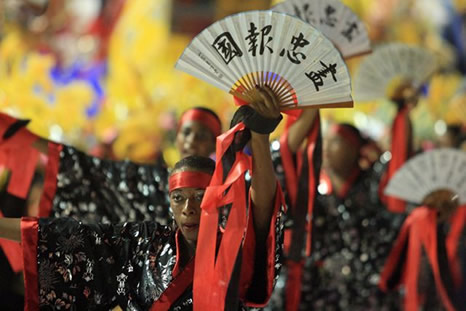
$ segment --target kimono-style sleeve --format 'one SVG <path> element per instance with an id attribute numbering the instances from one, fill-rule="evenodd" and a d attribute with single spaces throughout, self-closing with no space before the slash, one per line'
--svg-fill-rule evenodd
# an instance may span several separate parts
<path id="1" fill-rule="evenodd" d="M 269 232 L 261 255 L 256 253 L 253 257 L 247 255 L 253 253 L 252 248 L 256 250 L 261 249 L 256 247 L 255 235 L 253 230 L 248 230 L 245 240 L 244 247 L 243 262 L 244 266 L 243 271 L 247 274 L 252 268 L 252 280 L 245 277 L 241 281 L 248 280 L 249 285 L 245 294 L 245 305 L 249 307 L 264 307 L 268 302 L 272 294 L 273 289 L 278 278 L 282 264 L 283 256 L 283 229 L 284 231 L 283 216 L 285 207 L 282 192 L 278 186 L 274 204 L 274 210 L 270 224 Z M 249 205 L 252 206 L 251 200 Z M 251 259 L 254 262 L 251 264 Z"/>
<path id="2" fill-rule="evenodd" d="M 25 268 L 26 310 L 48 309 L 77 310 L 110 310 L 118 305 L 125 310 L 146 310 L 152 305 L 156 293 L 147 289 L 147 283 L 151 276 L 150 269 L 150 262 L 154 262 L 157 253 L 166 243 L 171 235 L 171 230 L 154 222 L 127 223 L 115 225 L 95 224 L 86 225 L 71 218 L 59 219 L 23 219 L 22 224 L 22 236 Z"/>
<path id="3" fill-rule="evenodd" d="M 140 221 L 155 220 L 162 224 L 166 224 L 169 217 L 169 202 L 166 194 L 168 174 L 167 168 L 161 165 L 148 165 L 138 164 L 127 161 L 116 161 L 104 160 L 84 154 L 72 147 L 64 145 L 55 145 L 49 153 L 50 158 L 47 169 L 45 183 L 48 194 L 49 200 L 41 200 L 41 217 L 74 217 L 85 222 L 95 222 L 114 223 L 128 221 Z M 58 148 L 58 152 L 51 151 Z M 55 171 L 50 168 L 55 166 Z"/>

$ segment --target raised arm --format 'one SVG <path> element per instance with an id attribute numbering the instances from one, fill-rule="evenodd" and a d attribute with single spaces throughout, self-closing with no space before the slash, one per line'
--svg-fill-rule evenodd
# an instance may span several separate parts
<path id="1" fill-rule="evenodd" d="M 318 109 L 304 109 L 302 113 L 298 119 L 291 125 L 288 131 L 287 137 L 288 147 L 291 153 L 296 153 L 299 148 L 305 139 L 308 135 L 315 121 L 319 111 Z"/>
<path id="2" fill-rule="evenodd" d="M 270 223 L 272 216 L 276 191 L 277 183 L 275 175 L 269 147 L 269 134 L 261 134 L 251 131 L 251 145 L 253 157 L 253 169 L 251 189 L 251 197 L 253 205 L 253 213 L 256 236 L 258 241 L 264 241 L 268 234 Z M 280 117 L 279 103 L 271 90 L 266 87 L 259 89 L 261 100 L 250 104 L 253 109 L 264 118 L 272 119 L 276 119 Z"/>
<path id="3" fill-rule="evenodd" d="M 0 218 L 0 238 L 8 239 L 14 241 L 21 242 L 21 219 L 19 218 Z"/>

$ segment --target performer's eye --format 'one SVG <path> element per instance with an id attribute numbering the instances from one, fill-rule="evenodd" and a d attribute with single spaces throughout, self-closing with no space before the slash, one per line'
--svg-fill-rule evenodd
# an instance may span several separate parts
<path id="1" fill-rule="evenodd" d="M 183 199 L 184 199 L 182 195 L 178 194 L 172 194 L 172 199 L 175 203 L 179 203 L 183 201 Z"/>
<path id="2" fill-rule="evenodd" d="M 199 192 L 198 194 L 197 192 L 195 197 L 198 202 L 201 202 L 203 198 L 204 194 L 204 192 Z"/>
<path id="3" fill-rule="evenodd" d="M 202 130 L 197 133 L 199 141 L 200 140 L 205 140 L 209 139 L 210 132 L 205 130 Z"/>

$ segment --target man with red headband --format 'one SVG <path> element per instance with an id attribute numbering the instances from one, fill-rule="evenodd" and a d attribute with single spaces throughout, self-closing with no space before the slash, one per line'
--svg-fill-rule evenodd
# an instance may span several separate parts
<path id="1" fill-rule="evenodd" d="M 181 160 L 175 167 L 169 179 L 170 202 L 177 228 L 162 226 L 153 221 L 140 223 L 108 224 L 86 224 L 69 218 L 47 219 L 0 219 L 0 237 L 22 241 L 25 264 L 26 310 L 55 307 L 84 310 L 111 309 L 118 305 L 126 310 L 191 310 L 194 296 L 194 310 L 206 310 L 202 307 L 196 308 L 196 302 L 216 301 L 209 291 L 198 291 L 203 281 L 216 280 L 216 276 L 209 278 L 210 271 L 201 276 L 194 274 L 194 286 L 192 287 L 194 264 L 197 272 L 205 269 L 204 263 L 209 260 L 206 237 L 212 240 L 216 235 L 222 238 L 214 244 L 213 255 L 218 251 L 216 262 L 233 263 L 225 280 L 224 266 L 214 268 L 227 286 L 220 282 L 208 283 L 206 288 L 216 293 L 222 293 L 224 308 L 216 304 L 209 306 L 217 310 L 246 310 L 246 306 L 263 306 L 270 295 L 280 262 L 280 216 L 282 203 L 279 188 L 276 183 L 269 148 L 269 133 L 278 123 L 275 119 L 280 116 L 278 104 L 270 89 L 264 88 L 259 91 L 263 100 L 250 105 L 257 113 L 255 119 L 274 124 L 264 131 L 247 120 L 251 111 L 243 114 L 244 120 L 219 138 L 217 153 L 220 161 L 214 171 L 215 163 L 208 158 L 192 156 Z M 212 234 L 205 235 L 211 228 L 209 214 L 215 212 L 209 206 L 218 206 L 224 203 L 232 204 L 227 227 L 219 231 L 217 225 Z M 249 202 L 245 196 L 244 175 L 250 169 L 252 176 Z M 240 152 L 250 136 L 252 159 Z M 229 247 L 239 238 L 241 246 L 238 252 L 228 253 Z M 241 214 L 246 217 L 244 227 L 236 225 L 242 218 Z M 253 124 L 250 134 L 245 129 L 247 123 Z M 250 203 L 236 205 L 242 201 Z"/>
<path id="2" fill-rule="evenodd" d="M 176 146 L 182 158 L 191 155 L 196 155 L 208 157 L 212 155 L 215 151 L 215 138 L 222 133 L 221 123 L 219 117 L 212 110 L 202 107 L 195 107 L 184 112 L 180 119 L 176 139 Z"/>
<path id="3" fill-rule="evenodd" d="M 4 114 L 0 114 L 0 163 L 7 167 L 10 172 L 8 193 L 16 197 L 26 198 L 37 163 L 39 151 L 48 155 L 48 160 L 44 185 L 39 205 L 39 213 L 29 216 L 50 217 L 73 217 L 85 223 L 94 222 L 114 223 L 128 221 L 136 221 L 155 220 L 163 225 L 171 222 L 167 190 L 168 168 L 162 163 L 146 164 L 142 165 L 127 161 L 112 161 L 90 156 L 70 146 L 54 143 L 38 137 L 30 132 L 25 127 L 29 121 L 17 120 Z M 176 143 L 182 156 L 192 155 L 209 156 L 215 151 L 215 137 L 221 134 L 221 122 L 214 112 L 205 108 L 191 108 L 184 113 L 179 123 Z M 20 247 L 12 242 L 8 243 L 0 241 L 2 247 L 5 251 L 12 267 L 21 270 L 22 263 L 15 259 L 20 253 Z M 27 215 L 18 206 L 15 215 Z M 9 215 L 3 206 L 0 211 L 5 215 Z"/>
<path id="4" fill-rule="evenodd" d="M 48 155 L 45 184 L 39 210 L 39 217 L 74 217 L 82 221 L 114 222 L 131 221 L 156 220 L 161 223 L 167 223 L 170 219 L 168 211 L 168 201 L 166 193 L 168 174 L 167 168 L 163 164 L 146 165 L 138 164 L 128 161 L 111 161 L 90 156 L 70 146 L 50 142 L 31 133 L 25 128 L 26 122 L 16 120 L 6 115 L 0 115 L 0 127 L 3 127 L 3 134 L 11 132 L 7 139 L 0 140 L 0 148 L 9 150 L 8 156 L 11 160 L 22 154 L 29 154 L 34 157 L 27 159 L 20 158 L 16 166 L 20 176 L 18 184 L 27 185 L 24 166 L 34 169 L 38 150 Z M 209 156 L 215 151 L 215 138 L 221 134 L 221 122 L 214 112 L 205 108 L 191 108 L 184 113 L 180 120 L 176 140 L 176 145 L 182 157 L 190 155 Z"/>
<path id="5" fill-rule="evenodd" d="M 358 129 L 348 124 L 335 124 L 328 131 L 324 141 L 322 158 L 316 153 L 314 160 L 314 170 L 318 169 L 319 163 L 322 159 L 321 181 L 316 185 L 317 193 L 312 213 L 311 234 L 312 239 L 310 256 L 296 263 L 303 265 L 302 272 L 299 276 L 302 282 L 299 292 L 299 309 L 320 310 L 330 306 L 335 310 L 398 310 L 401 302 L 396 292 L 388 296 L 379 291 L 377 284 L 381 270 L 403 221 L 404 215 L 390 213 L 379 200 L 379 185 L 383 167 L 382 163 L 366 166 L 374 159 L 366 159 L 368 140 L 362 136 Z M 286 174 L 282 143 L 272 150 L 272 156 L 280 182 L 285 185 L 290 179 Z M 271 310 L 283 310 L 289 306 L 288 294 L 274 295 Z M 295 200 L 299 199 L 304 190 L 298 190 Z M 362 159 L 366 163 L 365 168 L 360 167 Z"/>

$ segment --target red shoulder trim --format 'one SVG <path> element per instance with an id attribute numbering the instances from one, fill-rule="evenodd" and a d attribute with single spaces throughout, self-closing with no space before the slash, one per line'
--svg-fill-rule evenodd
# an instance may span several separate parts
<path id="1" fill-rule="evenodd" d="M 34 311 L 39 310 L 39 285 L 38 280 L 37 257 L 38 227 L 38 222 L 36 218 L 22 218 L 21 223 L 21 235 L 23 255 L 24 271 L 25 302 L 25 311 Z"/>
<path id="2" fill-rule="evenodd" d="M 49 217 L 52 207 L 54 197 L 56 192 L 57 184 L 57 177 L 59 169 L 60 159 L 60 153 L 64 145 L 49 142 L 48 149 L 48 159 L 45 173 L 45 177 L 44 186 L 42 194 L 39 205 L 39 217 Z"/>

